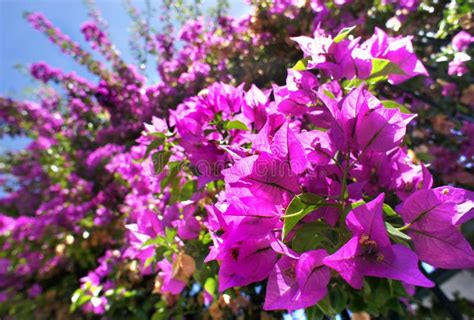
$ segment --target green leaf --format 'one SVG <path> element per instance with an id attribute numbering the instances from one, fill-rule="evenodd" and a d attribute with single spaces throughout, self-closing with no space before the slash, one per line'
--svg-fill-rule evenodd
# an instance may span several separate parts
<path id="1" fill-rule="evenodd" d="M 355 293 L 357 294 L 351 294 L 349 303 L 348 308 L 349 309 L 353 312 L 357 312 L 366 311 L 368 307 L 366 302 L 364 298 L 364 295 L 359 292 Z M 366 283 L 364 283 L 364 291 L 366 287 Z"/>
<path id="2" fill-rule="evenodd" d="M 406 289 L 400 281 L 396 281 L 392 280 L 390 283 L 391 289 L 390 287 L 391 293 L 391 295 L 397 297 L 410 297 L 410 296 L 406 291 Z"/>
<path id="3" fill-rule="evenodd" d="M 354 209 L 360 206 L 365 204 L 366 202 L 363 200 L 358 201 L 353 203 L 351 203 L 351 209 Z"/>
<path id="4" fill-rule="evenodd" d="M 149 155 L 151 151 L 158 148 L 164 141 L 165 140 L 159 139 L 155 139 L 148 145 L 146 150 L 145 157 L 143 158 L 148 158 Z"/>
<path id="5" fill-rule="evenodd" d="M 229 130 L 233 129 L 240 130 L 248 131 L 249 130 L 247 126 L 242 122 L 238 120 L 235 120 L 227 122 L 224 125 L 224 129 Z"/>
<path id="6" fill-rule="evenodd" d="M 181 202 L 182 201 L 185 201 L 191 199 L 197 188 L 197 180 L 191 180 L 187 182 L 186 182 L 181 189 L 179 198 Z"/>
<path id="7" fill-rule="evenodd" d="M 161 190 L 162 189 L 164 189 L 170 182 L 174 180 L 177 175 L 178 175 L 180 167 L 180 162 L 170 162 L 168 166 L 169 170 L 168 174 L 160 183 Z"/>
<path id="8" fill-rule="evenodd" d="M 412 114 L 409 109 L 405 106 L 396 102 L 397 101 L 389 100 L 383 100 L 385 101 L 381 101 L 381 102 L 385 108 L 390 109 L 399 109 L 401 113 L 410 114 Z"/>
<path id="9" fill-rule="evenodd" d="M 169 244 L 173 243 L 178 230 L 170 228 L 165 228 L 165 235 L 166 239 Z"/>
<path id="10" fill-rule="evenodd" d="M 321 248 L 324 247 L 333 246 L 332 241 L 330 240 L 332 233 L 331 228 L 325 223 L 321 221 L 316 221 L 309 223 L 305 224 L 299 229 L 295 236 L 292 240 L 292 249 L 297 252 L 300 253 Z"/>
<path id="11" fill-rule="evenodd" d="M 311 205 L 320 205 L 322 200 L 323 202 L 324 200 L 322 197 L 312 193 L 303 193 L 299 195 L 300 198 L 303 203 Z"/>
<path id="12" fill-rule="evenodd" d="M 152 264 L 154 261 L 155 263 L 156 257 L 154 256 L 150 256 L 152 257 L 148 257 L 145 262 L 144 264 L 144 268 L 146 268 Z"/>
<path id="13" fill-rule="evenodd" d="M 206 232 L 204 231 L 200 233 L 199 238 L 200 242 L 204 245 L 205 245 L 209 244 L 212 240 L 211 234 L 208 232 Z"/>
<path id="14" fill-rule="evenodd" d="M 382 81 L 387 79 L 389 75 L 396 74 L 405 74 L 403 70 L 397 65 L 386 59 L 372 58 L 372 67 L 370 76 L 366 79 L 367 83 L 372 84 Z"/>
<path id="15" fill-rule="evenodd" d="M 82 290 L 82 289 L 78 288 L 80 289 L 76 289 L 71 298 L 71 301 L 74 305 L 77 302 L 80 297 L 84 294 Z"/>
<path id="16" fill-rule="evenodd" d="M 148 133 L 147 135 L 155 137 L 163 140 L 166 139 L 167 134 L 160 132 L 150 132 L 152 133 Z M 170 133 L 168 133 L 168 135 L 173 135 Z"/>
<path id="17" fill-rule="evenodd" d="M 420 160 L 426 163 L 432 162 L 434 159 L 434 158 L 431 154 L 423 152 L 418 152 L 420 153 L 416 153 L 416 157 Z"/>
<path id="18" fill-rule="evenodd" d="M 333 40 L 334 43 L 338 43 L 345 39 L 356 27 L 357 26 L 353 26 L 351 27 L 343 28 Z"/>
<path id="19" fill-rule="evenodd" d="M 164 320 L 169 319 L 168 311 L 167 308 L 160 308 L 151 316 L 151 320 Z"/>
<path id="20" fill-rule="evenodd" d="M 356 78 L 349 80 L 345 80 L 342 82 L 342 86 L 346 92 L 347 92 L 353 89 L 354 88 L 358 87 L 362 84 L 363 80 Z"/>
<path id="21" fill-rule="evenodd" d="M 157 238 L 153 238 L 149 239 L 142 244 L 141 247 L 142 248 L 144 248 L 151 245 L 156 245 L 161 246 L 159 245 L 164 245 L 165 243 L 164 239 L 160 236 L 155 237 Z"/>
<path id="22" fill-rule="evenodd" d="M 164 150 L 157 152 L 152 155 L 152 159 L 154 168 L 155 174 L 157 174 L 161 173 L 164 167 L 168 162 L 171 156 L 171 152 Z"/>
<path id="23" fill-rule="evenodd" d="M 282 237 L 284 239 L 296 224 L 308 214 L 320 207 L 321 207 L 327 204 L 323 198 L 313 194 L 301 194 L 297 195 L 293 198 L 285 212 L 283 229 L 283 233 Z"/>
<path id="24" fill-rule="evenodd" d="M 364 296 L 365 300 L 368 304 L 371 311 L 376 313 L 380 313 L 380 308 L 391 298 L 390 291 L 390 286 L 387 279 L 367 278 L 364 281 Z M 365 290 L 366 286 L 370 288 L 370 290 Z"/>
<path id="25" fill-rule="evenodd" d="M 72 304 L 71 303 L 70 311 L 73 312 L 78 308 L 85 304 L 86 303 L 91 300 L 92 296 L 91 296 L 87 294 L 80 288 L 73 293 L 71 300 Z"/>
<path id="26" fill-rule="evenodd" d="M 345 290 L 339 285 L 334 287 L 329 292 L 331 304 L 335 312 L 339 314 L 340 313 L 347 307 L 347 303 L 348 297 Z"/>
<path id="27" fill-rule="evenodd" d="M 323 92 L 325 95 L 334 100 L 335 98 L 334 94 L 328 90 L 326 89 L 324 89 Z"/>
<path id="28" fill-rule="evenodd" d="M 102 290 L 102 285 L 97 286 L 93 285 L 92 285 L 90 290 L 91 290 L 92 295 L 96 297 L 99 295 Z"/>
<path id="29" fill-rule="evenodd" d="M 411 237 L 402 232 L 398 230 L 389 223 L 387 222 L 385 222 L 385 224 L 387 231 L 391 237 L 394 237 L 409 241 L 411 240 Z"/>
<path id="30" fill-rule="evenodd" d="M 370 77 L 374 77 L 382 75 L 399 74 L 405 74 L 405 73 L 400 67 L 389 60 L 388 59 L 374 58 L 372 60 L 372 67 Z"/>
<path id="31" fill-rule="evenodd" d="M 324 320 L 325 318 L 325 316 L 320 309 L 316 306 L 311 306 L 313 307 L 305 308 L 305 312 L 306 318 L 308 320 Z"/>
<path id="32" fill-rule="evenodd" d="M 181 194 L 180 189 L 180 179 L 173 179 L 170 188 L 170 197 L 168 201 L 168 204 L 171 205 L 177 202 L 178 201 Z"/>
<path id="33" fill-rule="evenodd" d="M 292 68 L 292 70 L 298 71 L 302 71 L 306 70 L 308 62 L 311 58 L 309 56 L 298 61 Z"/>
<path id="34" fill-rule="evenodd" d="M 159 246 L 161 247 L 157 247 L 155 251 L 154 260 L 157 261 L 162 260 L 166 253 L 172 251 L 166 246 Z"/>
<path id="35" fill-rule="evenodd" d="M 207 278 L 205 284 L 204 283 L 204 288 L 209 294 L 213 295 L 216 291 L 217 283 L 215 279 L 213 278 Z"/>
<path id="36" fill-rule="evenodd" d="M 398 216 L 397 212 L 389 205 L 385 203 L 383 205 L 383 212 L 389 216 Z"/>
<path id="37" fill-rule="evenodd" d="M 327 296 L 317 304 L 318 308 L 326 315 L 331 318 L 333 318 L 338 314 L 331 304 L 329 295 L 325 295 Z"/>

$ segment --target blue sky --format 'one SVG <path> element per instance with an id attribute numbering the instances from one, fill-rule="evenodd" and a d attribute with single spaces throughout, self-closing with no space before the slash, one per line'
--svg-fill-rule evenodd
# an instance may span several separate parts
<path id="1" fill-rule="evenodd" d="M 42 34 L 33 29 L 22 16 L 25 11 L 33 12 L 37 11 L 41 12 L 66 34 L 79 43 L 85 48 L 89 48 L 88 44 L 84 42 L 80 29 L 80 25 L 89 19 L 87 15 L 87 10 L 82 0 L 0 0 L 0 93 L 17 96 L 21 96 L 25 87 L 31 86 L 31 81 L 12 67 L 17 64 L 27 65 L 33 62 L 45 61 L 64 70 L 75 71 L 82 76 L 89 76 L 84 68 L 76 63 L 69 57 L 65 55 Z M 128 34 L 131 22 L 124 8 L 122 0 L 96 0 L 98 6 L 108 24 L 112 42 L 116 44 L 126 61 L 132 62 L 132 58 L 128 48 Z M 231 0 L 231 15 L 240 16 L 249 11 L 243 0 Z M 144 8 L 144 0 L 132 0 L 138 8 Z M 216 0 L 204 0 L 204 7 L 209 7 L 216 3 Z"/>
<path id="2" fill-rule="evenodd" d="M 56 46 L 51 44 L 46 36 L 33 29 L 23 17 L 24 11 L 41 12 L 58 27 L 84 48 L 89 49 L 80 32 L 80 25 L 89 19 L 87 15 L 87 10 L 82 0 L 0 0 L 0 95 L 8 95 L 16 98 L 27 97 L 26 89 L 34 86 L 34 82 L 16 69 L 15 65 L 20 64 L 26 66 L 34 62 L 44 61 L 55 67 L 60 68 L 65 71 L 74 71 L 81 76 L 91 79 L 85 68 L 79 65 L 71 58 L 63 54 Z M 123 5 L 123 0 L 96 0 L 97 5 L 108 24 L 111 40 L 118 48 L 126 62 L 133 62 L 128 43 L 128 39 L 131 21 Z M 238 17 L 248 12 L 248 6 L 241 0 L 231 0 L 231 15 Z M 18 149 L 24 146 L 21 140 L 1 139 L 0 144 L 0 152 L 13 148 Z M 144 0 L 131 0 L 139 8 L 144 8 Z M 204 6 L 209 7 L 216 3 L 216 0 L 203 0 Z M 158 1 L 151 0 L 156 4 Z"/>
<path id="3" fill-rule="evenodd" d="M 42 34 L 32 28 L 22 16 L 24 11 L 38 11 L 43 13 L 58 27 L 85 48 L 88 48 L 80 32 L 80 26 L 84 21 L 88 20 L 87 11 L 81 0 L 0 0 L 0 33 L 1 37 L 0 62 L 0 93 L 9 95 L 20 96 L 25 88 L 32 84 L 29 79 L 13 68 L 15 64 L 27 65 L 33 62 L 45 61 L 64 70 L 76 71 L 79 75 L 89 77 L 84 68 L 76 63 L 69 57 L 65 55 Z M 126 34 L 129 27 L 130 21 L 120 1 L 110 1 L 98 1 L 98 5 L 103 12 L 104 17 L 110 21 L 109 25 L 112 39 L 122 51 L 125 58 L 131 58 L 127 48 L 127 38 Z"/>

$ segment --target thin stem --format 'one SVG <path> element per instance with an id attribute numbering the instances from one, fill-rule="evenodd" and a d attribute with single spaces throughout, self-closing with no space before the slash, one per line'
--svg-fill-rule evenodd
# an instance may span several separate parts
<path id="1" fill-rule="evenodd" d="M 395 228 L 399 231 L 404 231 L 411 227 L 412 225 L 412 223 L 409 223 L 401 227 L 397 228 Z"/>
<path id="2" fill-rule="evenodd" d="M 343 171 L 342 185 L 340 197 L 341 210 L 340 221 L 340 226 L 343 226 L 345 219 L 345 204 L 347 189 L 347 181 L 348 173 L 350 169 L 349 162 L 350 164 L 350 152 L 349 147 L 347 150 L 345 167 Z"/>
<path id="3" fill-rule="evenodd" d="M 343 171 L 343 169 L 341 165 L 341 164 L 338 163 L 337 159 L 336 159 L 329 154 L 327 152 L 320 148 L 315 148 L 315 149 L 323 154 L 328 158 L 334 161 L 336 166 L 342 171 Z"/>

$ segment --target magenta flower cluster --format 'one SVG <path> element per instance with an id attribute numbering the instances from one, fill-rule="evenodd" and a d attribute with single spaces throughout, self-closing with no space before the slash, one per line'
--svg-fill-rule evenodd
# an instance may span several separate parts
<path id="1" fill-rule="evenodd" d="M 372 95 L 364 83 L 352 89 L 341 88 L 340 82 L 334 80 L 324 83 L 308 70 L 319 69 L 322 77 L 333 79 L 373 79 L 373 59 L 383 59 L 397 66 L 404 73 L 386 74 L 388 81 L 399 83 L 418 74 L 427 75 L 426 70 L 414 54 L 409 38 L 392 39 L 379 29 L 372 38 L 358 46 L 359 39 L 337 41 L 318 33 L 316 38 L 296 37 L 308 58 L 306 71 L 288 70 L 287 84 L 263 92 L 254 85 L 249 91 L 223 84 L 215 84 L 179 106 L 171 115 L 169 122 L 176 131 L 170 131 L 162 120 L 156 119 L 148 127 L 144 138 L 156 133 L 172 136 L 171 161 L 186 158 L 197 173 L 197 190 L 215 180 L 223 180 L 226 188 L 217 195 L 217 203 L 206 206 L 208 220 L 201 223 L 210 231 L 213 241 L 207 261 L 217 260 L 219 264 L 219 290 L 223 291 L 268 279 L 264 309 L 268 310 L 283 309 L 292 310 L 310 307 L 325 297 L 333 269 L 354 288 L 361 289 L 366 276 L 398 280 L 407 285 L 430 287 L 434 284 L 419 271 L 418 262 L 425 261 L 435 267 L 453 269 L 474 267 L 474 252 L 457 228 L 474 215 L 474 192 L 446 186 L 432 189 L 432 177 L 424 165 L 414 163 L 401 143 L 414 114 L 407 114 Z M 184 240 L 197 238 L 200 226 L 193 213 L 203 195 L 198 192 L 188 201 L 172 205 L 181 207 L 182 218 L 174 224 L 170 205 L 164 208 L 162 219 L 158 220 L 153 214 L 147 214 L 129 227 L 134 248 L 142 248 L 136 255 L 144 264 L 154 253 L 153 246 L 138 246 L 163 233 L 166 227 L 178 226 L 178 237 Z M 298 237 L 298 229 L 321 219 L 328 229 L 335 228 L 338 234 L 336 242 L 311 251 L 297 252 L 290 247 L 292 238 Z M 404 224 L 388 227 L 400 233 L 389 234 L 384 216 L 384 198 L 390 195 Z M 166 281 L 161 290 L 176 294 L 183 289 L 183 283 Z M 303 201 L 303 213 L 290 211 L 296 200 Z M 414 246 L 414 250 L 399 242 L 400 236 L 409 238 Z M 172 271 L 163 260 L 158 265 L 165 275 Z M 299 217 L 288 231 L 288 226 L 294 215 Z M 228 125 L 220 130 L 217 118 Z M 158 183 L 166 176 L 156 177 Z M 166 196 L 163 201 L 168 204 L 170 199 Z"/>
<path id="2" fill-rule="evenodd" d="M 63 306 L 53 306 L 67 291 L 68 311 L 115 317 L 153 313 L 157 318 L 178 316 L 197 303 L 217 320 L 229 309 L 235 315 L 254 311 L 250 297 L 261 294 L 264 311 L 308 309 L 316 305 L 330 317 L 336 294 L 345 308 L 358 299 L 370 307 L 371 299 L 365 296 L 374 282 L 390 288 L 389 298 L 404 304 L 417 286 L 429 288 L 435 285 L 421 269 L 422 262 L 441 269 L 474 269 L 474 251 L 460 228 L 474 217 L 474 192 L 458 187 L 471 185 L 469 172 L 474 154 L 473 127 L 461 106 L 456 114 L 462 123 L 456 128 L 445 115 L 429 118 L 426 103 L 438 103 L 410 89 L 411 84 L 437 88 L 443 99 L 457 99 L 462 93 L 462 107 L 472 108 L 472 90 L 462 89 L 458 80 L 469 74 L 469 48 L 474 39 L 466 30 L 456 34 L 447 46 L 444 73 L 452 78 L 436 83 L 429 78 L 433 68 L 417 56 L 415 36 L 393 36 L 378 23 L 366 34 L 364 24 L 378 20 L 374 12 L 389 18 L 385 25 L 399 25 L 418 13 L 420 1 L 383 1 L 358 15 L 350 7 L 367 5 L 356 0 L 306 1 L 279 0 L 254 2 L 254 12 L 239 19 L 219 15 L 214 23 L 200 17 L 186 21 L 178 32 L 154 34 L 135 8 L 128 8 L 145 43 L 138 67 L 125 63 L 109 38 L 96 11 L 80 29 L 86 41 L 107 60 L 104 65 L 38 13 L 27 14 L 28 21 L 65 52 L 99 78 L 97 84 L 39 61 L 28 68 L 32 77 L 42 82 L 36 103 L 0 98 L 1 135 L 27 135 L 33 140 L 24 152 L 6 156 L 8 164 L 0 169 L 15 179 L 0 177 L 6 193 L 0 200 L 0 313 L 9 301 L 32 300 L 62 316 Z M 159 82 L 151 85 L 141 71 L 150 69 L 146 55 L 158 56 Z M 436 141 L 439 132 L 453 136 L 460 152 Z M 433 127 L 422 131 L 429 120 Z M 17 307 L 10 315 L 20 315 Z M 152 304 L 154 309 L 140 310 Z"/>

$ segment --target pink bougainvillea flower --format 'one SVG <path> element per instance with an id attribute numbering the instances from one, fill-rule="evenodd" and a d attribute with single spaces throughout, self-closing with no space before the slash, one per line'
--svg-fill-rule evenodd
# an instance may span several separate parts
<path id="1" fill-rule="evenodd" d="M 203 291 L 203 295 L 204 305 L 207 306 L 208 306 L 213 302 L 214 298 L 212 294 L 210 293 L 205 289 Z"/>
<path id="2" fill-rule="evenodd" d="M 289 91 L 296 91 L 301 90 L 309 96 L 314 95 L 314 91 L 319 85 L 319 81 L 317 77 L 313 73 L 309 71 L 300 71 L 289 69 L 287 69 L 288 75 L 286 81 L 286 86 Z"/>
<path id="3" fill-rule="evenodd" d="M 354 168 L 351 172 L 351 175 L 364 184 L 363 189 L 367 194 L 374 195 L 378 194 L 378 190 L 382 189 L 385 190 L 389 190 L 393 179 L 396 174 L 394 166 L 396 165 L 390 153 L 376 152 L 370 151 L 372 152 L 366 152 L 359 160 Z"/>
<path id="4" fill-rule="evenodd" d="M 327 165 L 333 158 L 337 150 L 335 148 L 327 132 L 316 130 L 311 131 L 305 131 L 298 134 L 298 139 L 302 145 L 307 160 L 311 163 L 322 166 Z"/>
<path id="5" fill-rule="evenodd" d="M 401 142 L 405 134 L 407 124 L 416 116 L 401 113 L 398 109 L 387 109 L 380 104 L 377 108 L 369 109 L 369 104 L 362 104 L 356 121 L 355 132 L 357 146 L 360 150 L 385 152 L 399 145 Z"/>
<path id="6" fill-rule="evenodd" d="M 310 5 L 313 11 L 318 13 L 321 12 L 326 9 L 325 1 L 323 0 L 311 0 L 310 3 Z"/>
<path id="7" fill-rule="evenodd" d="M 439 192 L 449 197 L 451 201 L 456 204 L 456 210 L 452 218 L 452 222 L 456 227 L 466 222 L 474 217 L 474 192 L 465 189 L 457 188 L 449 186 L 440 186 L 442 187 L 435 188 L 434 191 Z"/>
<path id="8" fill-rule="evenodd" d="M 449 61 L 448 70 L 448 75 L 461 77 L 462 76 L 469 72 L 469 69 L 466 63 L 471 60 L 470 56 L 463 52 L 459 52 L 455 54 L 454 58 L 450 63 Z"/>
<path id="9" fill-rule="evenodd" d="M 414 193 L 404 201 L 398 210 L 404 221 L 408 226 L 408 233 L 413 241 L 415 250 L 420 259 L 435 267 L 448 269 L 469 268 L 474 267 L 474 251 L 459 229 L 460 224 L 473 216 L 473 197 L 472 192 L 462 192 L 465 190 L 449 187 L 441 187 L 433 190 L 429 189 L 420 190 Z"/>
<path id="10" fill-rule="evenodd" d="M 344 78 L 348 79 L 352 79 L 356 76 L 363 79 L 367 78 L 370 74 L 371 64 L 371 56 L 360 50 L 359 45 L 360 38 L 349 40 L 345 39 L 341 41 L 336 42 L 331 38 L 323 35 L 317 31 L 314 38 L 302 36 L 291 38 L 296 41 L 302 50 L 305 57 L 312 57 L 308 62 L 307 68 L 312 69 L 316 68 L 322 70 L 336 80 Z"/>
<path id="11" fill-rule="evenodd" d="M 399 145 L 405 134 L 407 124 L 416 116 L 401 113 L 398 109 L 388 109 L 384 107 L 380 101 L 361 85 L 357 88 L 351 91 L 338 105 L 334 99 L 320 96 L 334 117 L 334 122 L 328 134 L 334 141 L 338 141 L 338 148 L 344 150 L 348 147 L 354 150 L 359 150 L 363 152 L 373 151 L 382 152 L 386 152 Z M 345 143 L 340 142 L 343 135 Z"/>
<path id="12" fill-rule="evenodd" d="M 462 51 L 468 48 L 471 43 L 474 42 L 474 37 L 472 36 L 467 32 L 463 30 L 456 34 L 452 39 L 451 44 L 453 48 L 457 51 Z"/>
<path id="13" fill-rule="evenodd" d="M 374 35 L 372 37 L 362 44 L 362 47 L 367 48 L 372 56 L 375 58 L 386 59 L 397 65 L 403 70 L 404 74 L 395 74 L 389 75 L 389 81 L 393 84 L 398 84 L 418 75 L 428 76 L 428 72 L 419 59 L 417 58 L 411 41 L 412 37 L 389 37 L 383 30 L 376 27 Z"/>
<path id="14" fill-rule="evenodd" d="M 285 122 L 275 134 L 273 143 L 271 147 L 272 153 L 278 157 L 282 160 L 288 162 L 293 173 L 298 174 L 302 173 L 306 169 L 307 163 L 305 152 L 302 143 L 298 139 L 296 135 L 293 131 L 289 126 L 289 122 Z"/>
<path id="15" fill-rule="evenodd" d="M 277 310 L 281 309 L 294 310 L 305 308 L 313 305 L 326 296 L 327 292 L 327 285 L 330 279 L 330 270 L 322 262 L 323 258 L 327 256 L 326 250 L 315 250 L 303 253 L 298 259 L 284 256 L 278 261 L 269 276 L 266 291 L 264 310 Z"/>
<path id="16" fill-rule="evenodd" d="M 167 259 L 163 259 L 157 264 L 160 269 L 160 271 L 158 274 L 161 284 L 160 288 L 160 292 L 165 293 L 178 294 L 184 289 L 186 285 L 183 281 L 173 278 L 173 264 L 169 261 Z"/>
<path id="17" fill-rule="evenodd" d="M 222 83 L 213 83 L 200 97 L 200 102 L 207 106 L 209 110 L 213 110 L 216 113 L 220 111 L 227 115 L 234 113 L 239 112 L 244 100 L 244 96 L 243 83 L 238 87 L 234 87 L 230 85 Z"/>
<path id="18" fill-rule="evenodd" d="M 281 222 L 280 218 L 281 212 L 278 207 L 265 201 L 260 201 L 255 197 L 240 197 L 229 194 L 225 204 L 220 203 L 216 204 L 221 210 L 215 208 L 214 213 L 219 216 L 215 217 L 221 220 L 221 225 L 226 232 L 225 236 L 226 244 L 230 244 L 252 238 L 260 238 L 271 232 L 275 228 L 281 228 Z"/>
<path id="19" fill-rule="evenodd" d="M 305 36 L 301 36 L 290 38 L 297 43 L 302 51 L 303 51 L 304 57 L 311 57 L 311 59 L 308 63 L 308 69 L 314 68 L 320 63 L 324 63 L 326 60 L 326 55 L 333 41 L 331 38 L 323 36 L 316 32 L 315 38 Z"/>
<path id="20" fill-rule="evenodd" d="M 297 176 L 292 172 L 288 163 L 266 153 L 261 154 L 248 157 L 237 161 L 231 168 L 223 170 L 223 173 L 228 189 L 233 189 L 233 193 L 240 193 L 240 196 L 252 196 L 260 198 L 261 201 L 283 205 L 288 203 L 292 199 L 294 195 L 299 193 L 299 189 Z"/>
<path id="21" fill-rule="evenodd" d="M 201 227 L 199 222 L 194 215 L 194 210 L 195 210 L 194 206 L 188 206 L 183 209 L 183 217 L 173 222 L 173 226 L 177 228 L 177 233 L 180 238 L 185 240 L 194 239 L 198 237 Z"/>
<path id="22" fill-rule="evenodd" d="M 403 114 L 397 109 L 389 109 L 381 107 L 370 110 L 369 111 L 366 105 L 361 111 L 361 115 L 357 118 L 356 129 L 356 139 L 359 150 L 370 150 L 384 152 L 389 150 L 399 145 L 405 134 L 407 123 L 416 116 L 408 116 Z"/>
<path id="23" fill-rule="evenodd" d="M 147 259 L 151 257 L 155 254 L 155 245 L 142 246 L 145 242 L 158 236 L 163 234 L 164 228 L 161 221 L 160 222 L 154 212 L 146 211 L 137 219 L 137 223 L 126 225 L 126 229 L 129 231 L 128 235 L 130 246 L 127 251 L 126 255 L 138 259 L 143 266 Z"/>
<path id="24" fill-rule="evenodd" d="M 266 279 L 275 264 L 277 260 L 277 253 L 273 251 L 269 236 L 261 239 L 251 239 L 229 245 L 224 244 L 218 247 L 215 259 L 221 262 L 219 273 L 219 291 L 223 291 L 229 288 L 239 286 L 243 286 Z"/>
<path id="25" fill-rule="evenodd" d="M 352 54 L 352 52 L 356 47 L 360 39 L 353 40 L 343 40 L 337 43 L 333 41 L 327 50 L 326 55 L 326 61 L 325 61 L 316 65 L 317 68 L 323 70 L 328 74 L 334 77 L 334 79 L 341 79 L 343 78 L 350 79 L 354 78 L 357 74 L 357 65 Z M 370 60 L 365 62 L 370 64 Z"/>
<path id="26" fill-rule="evenodd" d="M 433 283 L 424 276 L 418 268 L 418 258 L 416 254 L 408 248 L 400 244 L 392 245 L 389 238 L 383 221 L 382 214 L 384 195 L 380 194 L 377 198 L 366 204 L 360 206 L 352 210 L 347 216 L 346 221 L 348 228 L 354 236 L 335 253 L 323 259 L 324 264 L 338 272 L 353 288 L 360 289 L 363 285 L 363 277 L 369 276 L 399 280 L 409 284 L 427 287 L 433 286 Z"/>
<path id="27" fill-rule="evenodd" d="M 102 315 L 105 313 L 107 304 L 108 303 L 107 298 L 103 296 L 99 297 L 92 297 L 89 302 L 85 304 L 83 308 L 85 310 L 84 311 L 93 313 L 97 315 Z"/>
<path id="28" fill-rule="evenodd" d="M 266 109 L 269 103 L 268 95 L 261 91 L 259 88 L 252 84 L 251 88 L 249 90 L 245 95 L 244 103 L 242 107 L 242 111 L 245 116 L 254 123 L 255 130 L 259 131 L 263 127 L 266 122 L 267 118 L 267 114 Z"/>
<path id="29" fill-rule="evenodd" d="M 355 125 L 353 133 L 358 150 L 385 152 L 399 145 L 405 134 L 407 124 L 416 116 L 401 113 L 398 109 L 387 109 L 369 92 L 361 86 L 352 93 L 354 97 L 349 94 L 347 102 L 349 110 L 355 110 Z"/>
<path id="30" fill-rule="evenodd" d="M 316 97 L 315 94 L 315 89 L 319 84 L 317 77 L 309 71 L 299 71 L 288 69 L 288 75 L 286 81 L 286 86 L 279 87 L 274 86 L 275 103 L 279 111 L 285 114 L 299 116 L 306 114 L 309 110 L 309 108 L 314 102 Z"/>
<path id="31" fill-rule="evenodd" d="M 147 132 L 153 133 L 154 132 L 166 133 L 168 131 L 168 127 L 165 121 L 164 120 L 153 116 L 152 119 L 152 123 L 150 124 L 145 123 L 144 125 Z"/>

